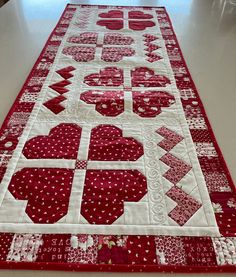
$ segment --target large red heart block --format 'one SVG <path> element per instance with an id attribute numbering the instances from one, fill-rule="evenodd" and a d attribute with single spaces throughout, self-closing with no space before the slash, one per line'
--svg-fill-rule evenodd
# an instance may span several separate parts
<path id="1" fill-rule="evenodd" d="M 113 125 L 100 125 L 92 129 L 91 133 L 91 137 L 89 151 L 89 160 L 104 161 L 135 161 L 139 159 L 144 153 L 142 144 L 135 139 L 131 137 L 123 137 L 122 130 L 117 127 Z"/>
<path id="2" fill-rule="evenodd" d="M 137 202 L 142 199 L 147 192 L 147 182 L 145 177 L 137 170 L 87 170 L 86 175 L 81 208 L 81 215 L 91 224 L 111 224 L 124 213 L 124 202 Z"/>
<path id="3" fill-rule="evenodd" d="M 99 73 L 93 73 L 84 77 L 84 83 L 88 85 L 89 86 L 119 86 L 123 84 L 123 70 L 116 67 L 107 67 L 103 69 L 101 69 Z"/>
<path id="4" fill-rule="evenodd" d="M 67 39 L 67 41 L 71 43 L 86 44 L 96 44 L 98 36 L 98 34 L 94 32 L 86 32 L 82 33 L 78 36 L 72 36 Z"/>
<path id="5" fill-rule="evenodd" d="M 55 223 L 67 214 L 70 194 L 74 172 L 70 169 L 52 168 L 24 168 L 14 174 L 9 185 L 8 189 L 17 200 L 27 200 L 26 213 L 34 223 Z"/>
<path id="6" fill-rule="evenodd" d="M 72 57 L 75 61 L 80 62 L 86 62 L 91 61 L 94 59 L 95 55 L 95 47 L 77 46 L 68 46 L 70 47 L 65 47 L 62 52 L 64 55 Z"/>
<path id="7" fill-rule="evenodd" d="M 154 117 L 161 113 L 163 107 L 168 107 L 175 103 L 175 99 L 172 95 L 167 92 L 161 91 L 148 91 L 142 92 L 134 91 L 132 92 L 133 98 L 133 109 L 134 113 L 135 113 L 142 117 Z"/>
<path id="8" fill-rule="evenodd" d="M 124 56 L 125 57 L 129 57 L 134 55 L 135 53 L 135 52 L 132 48 L 128 47 L 104 47 L 102 51 L 102 54 L 101 59 L 107 62 L 118 62 L 122 60 Z"/>
<path id="9" fill-rule="evenodd" d="M 100 12 L 99 17 L 104 18 L 123 18 L 123 12 L 119 10 L 111 10 L 106 13 L 101 13 Z"/>
<path id="10" fill-rule="evenodd" d="M 133 30 L 140 31 L 145 30 L 146 28 L 155 26 L 155 23 L 152 21 L 142 21 L 130 20 L 129 23 L 129 28 Z"/>
<path id="11" fill-rule="evenodd" d="M 27 141 L 24 147 L 23 152 L 24 156 L 29 159 L 76 159 L 79 146 L 80 142 L 81 134 L 82 129 L 78 125 L 70 123 L 62 123 L 53 128 L 50 132 L 48 136 L 42 136 L 44 135 L 37 136 Z"/>
<path id="12" fill-rule="evenodd" d="M 82 93 L 81 92 L 80 99 L 83 100 L 85 103 L 90 104 L 95 104 L 95 107 L 96 111 L 105 116 L 116 116 L 124 112 L 124 92 L 122 91 L 95 91 L 89 90 L 91 91 L 86 91 Z"/>
<path id="13" fill-rule="evenodd" d="M 123 28 L 123 21 L 121 20 L 112 20 L 108 19 L 106 20 L 101 20 L 97 21 L 97 23 L 96 24 L 100 26 L 103 26 L 110 30 L 119 30 Z"/>
<path id="14" fill-rule="evenodd" d="M 164 87 L 171 83 L 169 79 L 166 76 L 162 75 L 155 74 L 154 70 L 151 69 L 146 67 L 138 67 L 140 68 L 135 68 L 135 69 L 131 71 L 132 82 L 132 86 L 137 87 Z"/>

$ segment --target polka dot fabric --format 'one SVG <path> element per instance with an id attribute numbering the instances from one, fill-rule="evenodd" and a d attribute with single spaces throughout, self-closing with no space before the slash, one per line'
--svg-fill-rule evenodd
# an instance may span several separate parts
<path id="1" fill-rule="evenodd" d="M 130 236 L 127 241 L 128 253 L 128 259 L 131 264 L 153 265 L 157 264 L 157 258 L 156 254 L 154 237 L 150 236 Z"/>
<path id="2" fill-rule="evenodd" d="M 14 234 L 8 233 L 1 233 L 0 236 L 0 262 L 5 261 L 6 261 L 8 254 L 8 253 L 10 249 L 11 243 L 13 239 Z"/>
<path id="3" fill-rule="evenodd" d="M 236 191 L 205 113 L 204 109 L 185 62 L 168 16 L 164 8 L 152 7 L 131 7 L 68 5 L 44 48 L 5 121 L 0 132 L 0 269 L 35 269 L 83 271 L 156 272 L 236 272 Z"/>
<path id="4" fill-rule="evenodd" d="M 109 125 L 101 125 L 94 128 L 91 133 L 91 136 L 89 152 L 89 160 L 115 161 L 135 161 L 140 158 L 143 154 L 143 148 L 141 144 L 136 139 L 132 138 L 123 137 L 122 130 L 117 127 Z"/>
<path id="5" fill-rule="evenodd" d="M 25 212 L 31 218 L 34 223 L 52 223 L 56 222 L 63 217 L 67 213 L 68 205 L 68 201 L 70 194 L 73 177 L 73 171 L 69 169 L 51 168 L 52 169 L 24 168 L 14 174 L 8 189 L 15 198 L 21 200 L 27 200 L 27 204 Z"/>
<path id="6" fill-rule="evenodd" d="M 27 142 L 23 150 L 23 153 L 27 159 L 32 159 L 75 159 L 77 155 L 78 148 L 80 143 L 81 131 L 82 130 L 78 125 L 74 124 L 67 124 L 63 123 L 65 124 L 60 124 L 51 130 L 48 136 L 38 136 L 31 139 Z"/>
<path id="7" fill-rule="evenodd" d="M 83 195 L 83 200 L 81 208 L 81 214 L 86 218 L 89 223 L 94 224 L 110 224 L 120 217 L 124 212 L 124 202 L 136 202 L 140 200 L 147 192 L 147 187 L 146 178 L 139 171 L 135 170 L 96 170 L 87 170 Z"/>

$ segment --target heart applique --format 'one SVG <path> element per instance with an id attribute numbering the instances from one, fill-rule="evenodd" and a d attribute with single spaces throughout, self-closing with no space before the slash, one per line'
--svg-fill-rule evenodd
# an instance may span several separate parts
<path id="1" fill-rule="evenodd" d="M 112 30 L 119 30 L 123 28 L 123 21 L 121 20 L 113 20 L 108 19 L 104 20 L 101 20 L 97 21 L 97 25 L 106 27 L 107 29 Z"/>
<path id="2" fill-rule="evenodd" d="M 55 223 L 67 214 L 72 183 L 74 173 L 72 169 L 50 168 L 24 168 L 14 174 L 9 185 L 8 189 L 16 200 L 26 200 L 27 204 L 25 212 L 31 219 L 35 223 Z"/>
<path id="3" fill-rule="evenodd" d="M 76 159 L 79 146 L 80 142 L 81 134 L 82 129 L 78 125 L 70 123 L 62 123 L 53 128 L 50 132 L 48 136 L 41 135 L 30 139 L 26 143 L 24 147 L 23 152 L 24 156 L 28 159 Z"/>
<path id="4" fill-rule="evenodd" d="M 146 67 L 138 67 L 140 68 L 135 68 L 135 69 L 131 71 L 132 81 L 132 86 L 137 87 L 164 87 L 172 82 L 166 77 L 167 76 L 155 74 L 154 70 L 150 69 Z"/>
<path id="5" fill-rule="evenodd" d="M 95 104 L 95 108 L 98 112 L 104 116 L 116 116 L 124 112 L 124 92 L 122 91 L 95 91 L 89 90 L 91 91 L 86 91 L 82 93 L 81 94 L 80 99 L 84 101 L 85 103 L 90 104 Z"/>
<path id="6" fill-rule="evenodd" d="M 129 28 L 133 30 L 140 31 L 145 30 L 146 28 L 155 26 L 155 23 L 152 21 L 142 21 L 130 20 L 129 23 Z"/>
<path id="7" fill-rule="evenodd" d="M 104 18 L 123 18 L 123 12 L 119 10 L 111 10 L 106 13 L 101 13 L 100 12 L 99 17 Z"/>
<path id="8" fill-rule="evenodd" d="M 140 11 L 130 11 L 128 14 L 129 18 L 132 19 L 149 19 L 153 18 L 153 16 L 149 14 L 145 14 L 144 12 Z"/>
<path id="9" fill-rule="evenodd" d="M 135 52 L 132 48 L 126 47 L 104 47 L 102 51 L 102 54 L 101 59 L 107 62 L 118 62 L 122 60 L 124 58 L 122 57 L 127 57 L 132 56 L 136 53 Z"/>
<path id="10" fill-rule="evenodd" d="M 115 126 L 111 125 L 99 125 L 91 130 L 91 135 L 90 144 L 88 158 L 89 156 L 89 160 L 102 161 L 135 161 L 139 159 L 144 153 L 142 144 L 135 139 L 131 137 L 123 137 L 123 133 L 122 130 Z"/>
<path id="11" fill-rule="evenodd" d="M 85 32 L 83 33 L 78 36 L 72 36 L 67 39 L 67 42 L 73 43 L 84 44 L 96 44 L 98 36 L 98 34 L 94 32 Z"/>
<path id="12" fill-rule="evenodd" d="M 72 57 L 75 61 L 80 62 L 86 62 L 91 61 L 94 59 L 95 55 L 95 49 L 94 47 L 76 46 L 67 46 L 69 47 L 65 47 L 62 52 L 64 55 Z"/>
<path id="13" fill-rule="evenodd" d="M 116 67 L 107 67 L 103 69 L 101 69 L 99 73 L 95 73 L 85 76 L 84 81 L 84 83 L 88 85 L 89 86 L 119 86 L 123 84 L 123 70 Z"/>
<path id="14" fill-rule="evenodd" d="M 81 208 L 81 215 L 91 224 L 111 224 L 124 213 L 124 202 L 137 202 L 142 199 L 147 192 L 147 181 L 143 174 L 136 170 L 87 170 L 85 179 L 85 183 Z"/>
<path id="15" fill-rule="evenodd" d="M 137 114 L 142 117 L 154 117 L 161 113 L 163 107 L 168 107 L 174 103 L 175 103 L 175 99 L 172 95 L 167 92 L 161 91 L 148 91 L 142 92 L 134 91 L 132 92 L 133 98 L 133 112 Z"/>
<path id="16" fill-rule="evenodd" d="M 104 44 L 107 45 L 131 45 L 134 41 L 134 39 L 133 38 L 129 36 L 125 36 L 121 34 L 117 33 L 106 33 L 104 36 Z"/>

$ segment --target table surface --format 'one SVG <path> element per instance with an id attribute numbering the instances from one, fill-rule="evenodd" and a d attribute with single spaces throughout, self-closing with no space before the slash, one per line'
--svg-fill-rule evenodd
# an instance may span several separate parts
<path id="1" fill-rule="evenodd" d="M 228 0 L 180 0 L 176 1 L 170 0 L 134 0 L 130 1 L 120 0 L 118 5 L 165 6 L 170 16 L 188 66 L 195 82 L 217 139 L 234 181 L 236 180 L 236 129 L 235 125 L 236 113 L 236 7 L 231 5 Z M 0 9 L 0 125 L 5 117 L 51 32 L 58 20 L 67 3 L 97 4 L 116 5 L 118 1 L 112 0 L 87 0 L 83 1 L 47 0 L 11 0 Z M 39 276 L 70 276 L 75 274 L 81 276 L 87 276 L 88 273 L 49 272 L 15 271 L 0 271 L 0 276 L 29 276 L 33 274 Z M 101 276 L 105 273 L 90 273 L 90 276 Z M 133 275 L 148 276 L 153 274 L 140 274 Z M 118 272 L 111 275 L 122 276 Z M 232 274 L 224 274 L 224 276 L 235 276 Z M 199 275 L 191 274 L 192 277 Z"/>

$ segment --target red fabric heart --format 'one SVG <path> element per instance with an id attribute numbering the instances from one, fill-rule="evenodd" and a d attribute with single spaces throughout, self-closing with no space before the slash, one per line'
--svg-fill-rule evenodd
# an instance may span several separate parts
<path id="1" fill-rule="evenodd" d="M 138 31 L 145 30 L 146 28 L 155 26 L 155 23 L 152 21 L 140 21 L 130 20 L 129 23 L 129 27 L 130 29 Z"/>
<path id="2" fill-rule="evenodd" d="M 142 144 L 135 139 L 131 137 L 123 137 L 122 130 L 115 126 L 111 125 L 100 125 L 92 129 L 91 133 L 91 137 L 89 151 L 89 160 L 106 161 L 135 161 L 139 159 L 144 153 Z"/>
<path id="3" fill-rule="evenodd" d="M 95 109 L 101 114 L 105 116 L 116 116 L 124 112 L 124 92 L 122 91 L 86 91 L 81 94 L 80 99 L 84 101 L 85 103 L 90 104 L 95 104 Z"/>
<path id="4" fill-rule="evenodd" d="M 135 53 L 135 52 L 132 48 L 126 47 L 104 47 L 102 51 L 102 60 L 106 61 L 107 62 L 116 62 L 120 61 L 125 57 L 133 56 Z"/>
<path id="5" fill-rule="evenodd" d="M 153 16 L 149 14 L 145 14 L 144 12 L 140 11 L 130 11 L 128 14 L 130 19 L 149 19 L 153 18 Z"/>
<path id="6" fill-rule="evenodd" d="M 154 70 L 150 69 L 146 67 L 140 67 L 131 71 L 132 81 L 132 86 L 137 87 L 165 87 L 166 85 L 171 83 L 169 79 L 165 76 L 161 75 L 155 75 Z"/>
<path id="7" fill-rule="evenodd" d="M 123 84 L 123 70 L 116 67 L 107 67 L 105 68 L 100 70 L 100 73 L 95 73 L 88 75 L 84 78 L 84 83 L 90 86 L 119 86 Z"/>
<path id="8" fill-rule="evenodd" d="M 83 33 L 78 36 L 72 36 L 67 39 L 67 41 L 71 43 L 88 44 L 96 44 L 97 40 L 98 34 L 93 32 L 85 32 Z"/>
<path id="9" fill-rule="evenodd" d="M 164 107 L 168 107 L 174 103 L 175 103 L 175 98 L 170 94 L 166 92 L 162 91 L 151 91 L 139 92 L 135 91 L 131 94 L 133 94 L 133 111 L 137 114 L 142 117 L 154 117 L 161 113 L 161 108 Z"/>
<path id="10" fill-rule="evenodd" d="M 12 195 L 18 200 L 27 200 L 26 213 L 34 223 L 55 223 L 67 214 L 70 195 L 74 171 L 70 169 L 52 168 L 24 168 L 14 174 L 8 188 Z"/>
<path id="11" fill-rule="evenodd" d="M 78 125 L 70 123 L 70 124 L 66 123 L 62 123 L 53 128 L 50 132 L 48 136 L 44 136 L 40 135 L 33 138 L 26 142 L 23 151 L 24 156 L 29 159 L 76 159 L 79 146 L 80 142 L 81 133 L 82 129 Z"/>
<path id="12" fill-rule="evenodd" d="M 123 28 L 123 21 L 121 20 L 110 20 L 106 19 L 108 20 L 101 20 L 97 21 L 97 25 L 103 26 L 107 28 L 107 29 L 114 30 L 119 30 Z"/>
<path id="13" fill-rule="evenodd" d="M 147 192 L 147 185 L 146 178 L 137 170 L 87 170 L 86 175 L 81 208 L 81 215 L 91 224 L 111 224 L 124 213 L 124 202 L 138 202 Z"/>
<path id="14" fill-rule="evenodd" d="M 125 36 L 121 34 L 117 33 L 108 33 L 104 35 L 104 44 L 107 45 L 129 45 L 133 43 L 134 42 L 133 38 L 132 38 L 129 36 Z"/>
<path id="15" fill-rule="evenodd" d="M 106 13 L 103 13 L 99 14 L 99 17 L 104 18 L 123 18 L 123 12 L 119 10 L 111 10 Z"/>
<path id="16" fill-rule="evenodd" d="M 70 47 L 65 47 L 62 52 L 64 54 L 73 58 L 75 61 L 80 62 L 86 62 L 91 61 L 94 59 L 95 55 L 95 47 L 76 46 L 68 46 Z"/>

